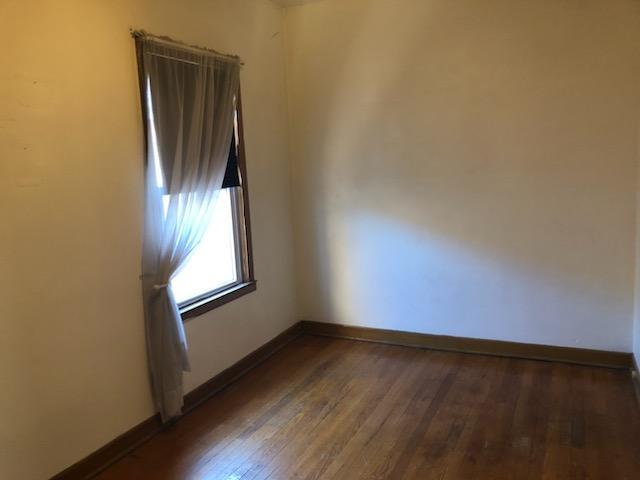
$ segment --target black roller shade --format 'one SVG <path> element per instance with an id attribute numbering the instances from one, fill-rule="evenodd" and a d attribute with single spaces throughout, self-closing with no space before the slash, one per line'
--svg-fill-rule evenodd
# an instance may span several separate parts
<path id="1" fill-rule="evenodd" d="M 232 134 L 232 137 L 228 159 L 224 177 L 222 185 L 222 188 L 228 188 L 237 187 L 241 185 L 238 166 L 237 146 L 236 145 L 235 134 Z"/>

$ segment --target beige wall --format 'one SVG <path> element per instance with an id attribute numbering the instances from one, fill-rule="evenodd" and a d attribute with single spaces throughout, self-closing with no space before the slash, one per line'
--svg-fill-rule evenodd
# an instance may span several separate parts
<path id="1" fill-rule="evenodd" d="M 640 94 L 640 4 L 632 0 L 515 1 L 511 0 L 328 0 L 286 10 L 288 83 L 300 313 L 302 318 L 421 332 L 630 351 L 633 309 L 636 142 Z"/>
<path id="2" fill-rule="evenodd" d="M 139 283 L 142 215 L 142 139 L 134 45 L 127 31 L 132 26 L 241 55 L 246 64 L 241 73 L 258 291 L 187 323 L 193 370 L 185 379 L 188 391 L 292 325 L 295 318 L 292 273 L 283 42 L 281 11 L 266 0 L 205 0 L 177 1 L 139 0 L 63 1 L 3 0 L 0 7 L 0 218 L 0 479 L 30 480 L 48 478 L 153 414 L 148 388 Z"/>
<path id="3" fill-rule="evenodd" d="M 636 246 L 635 271 L 634 307 L 634 316 L 632 336 L 633 348 L 633 352 L 636 366 L 640 366 L 640 124 L 637 134 L 638 147 L 637 150 L 637 164 L 638 168 L 637 172 L 638 176 L 637 180 L 636 203 Z"/>
<path id="4" fill-rule="evenodd" d="M 258 291 L 186 324 L 194 371 L 185 377 L 189 391 L 301 318 L 437 333 L 630 351 L 633 299 L 635 164 L 640 77 L 638 2 L 631 0 L 563 1 L 327 0 L 287 10 L 289 133 L 292 164 L 299 309 L 295 310 L 290 230 L 290 199 L 282 13 L 267 0 L 3 0 L 0 9 L 0 193 L 0 478 L 27 480 L 47 478 L 151 415 L 139 287 L 142 202 L 141 127 L 134 50 L 128 27 L 142 28 L 241 55 L 247 64 L 241 72 Z"/>

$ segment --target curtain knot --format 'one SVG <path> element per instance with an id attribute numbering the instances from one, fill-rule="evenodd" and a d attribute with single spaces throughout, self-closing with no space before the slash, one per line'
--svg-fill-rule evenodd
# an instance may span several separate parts
<path id="1" fill-rule="evenodd" d="M 167 283 L 163 283 L 165 284 L 157 284 L 153 285 L 153 288 L 156 290 L 160 290 L 164 288 L 166 288 L 170 285 Z"/>

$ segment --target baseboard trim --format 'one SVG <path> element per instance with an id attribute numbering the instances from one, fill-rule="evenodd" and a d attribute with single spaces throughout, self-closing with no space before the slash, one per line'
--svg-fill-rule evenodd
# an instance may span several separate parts
<path id="1" fill-rule="evenodd" d="M 165 428 L 160 422 L 160 418 L 158 413 L 140 423 L 81 460 L 51 478 L 51 480 L 85 480 L 90 479 L 122 458 Z M 184 414 L 188 413 L 257 366 L 302 334 L 301 324 L 297 323 L 292 326 L 211 379 L 187 394 L 184 399 Z"/>
<path id="2" fill-rule="evenodd" d="M 185 404 L 183 409 L 186 414 L 201 404 L 266 360 L 275 353 L 294 340 L 302 334 L 302 330 L 300 322 L 298 322 L 269 341 L 208 381 L 187 394 L 184 401 Z"/>
<path id="3" fill-rule="evenodd" d="M 554 346 L 470 338 L 428 334 L 354 326 L 312 321 L 302 321 L 302 332 L 309 334 L 422 348 L 467 353 L 559 362 L 622 369 L 631 369 L 633 358 L 631 353 Z"/>
<path id="4" fill-rule="evenodd" d="M 632 361 L 631 378 L 635 393 L 639 409 L 640 407 L 640 368 L 638 364 L 634 355 L 632 355 Z"/>

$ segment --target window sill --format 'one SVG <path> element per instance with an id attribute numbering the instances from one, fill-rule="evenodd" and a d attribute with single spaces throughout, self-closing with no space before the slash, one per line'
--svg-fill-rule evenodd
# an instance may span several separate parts
<path id="1" fill-rule="evenodd" d="M 223 305 L 243 296 L 256 290 L 256 280 L 252 280 L 247 282 L 236 285 L 214 295 L 201 300 L 193 304 L 184 307 L 179 310 L 183 321 L 199 316 L 207 312 Z"/>

